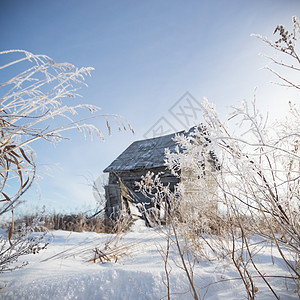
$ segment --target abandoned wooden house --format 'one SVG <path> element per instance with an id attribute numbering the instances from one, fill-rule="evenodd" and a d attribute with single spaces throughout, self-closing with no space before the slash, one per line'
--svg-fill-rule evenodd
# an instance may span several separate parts
<path id="1" fill-rule="evenodd" d="M 142 193 L 137 191 L 136 182 L 141 180 L 141 177 L 146 175 L 147 172 L 152 172 L 155 174 L 161 173 L 160 178 L 162 183 L 166 185 L 173 191 L 175 185 L 184 180 L 188 185 L 190 181 L 185 179 L 192 177 L 188 170 L 182 171 L 180 179 L 171 174 L 171 171 L 166 168 L 165 163 L 165 149 L 169 148 L 171 152 L 175 152 L 176 143 L 174 140 L 175 134 L 188 134 L 195 128 L 191 128 L 188 132 L 183 131 L 167 135 L 134 142 L 109 165 L 103 172 L 109 173 L 109 179 L 108 183 L 105 187 L 106 205 L 105 210 L 106 216 L 112 219 L 116 219 L 121 211 L 131 214 L 130 208 L 130 204 L 135 203 L 142 203 L 146 210 L 152 207 L 153 204 L 149 198 L 145 197 Z M 205 180 L 211 181 L 210 186 L 213 191 L 216 187 L 209 174 L 219 168 L 217 158 L 213 151 L 209 151 L 207 167 L 208 172 Z M 189 185 L 188 189 L 195 192 L 195 188 Z M 201 191 L 196 192 L 201 193 Z"/>

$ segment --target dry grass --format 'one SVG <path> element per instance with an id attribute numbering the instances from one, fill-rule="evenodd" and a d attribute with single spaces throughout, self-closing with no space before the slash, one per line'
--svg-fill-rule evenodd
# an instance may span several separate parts
<path id="1" fill-rule="evenodd" d="M 42 217 L 42 227 L 34 229 L 37 231 L 46 230 L 62 230 L 74 232 L 80 232 L 87 231 L 85 232 L 108 233 L 113 233 L 118 235 L 122 233 L 127 232 L 133 223 L 133 219 L 129 216 L 123 217 L 125 216 L 120 217 L 118 221 L 113 222 L 102 214 L 94 217 L 90 217 L 83 213 L 76 214 L 56 214 L 46 215 Z M 22 226 L 24 224 L 30 227 L 33 221 L 36 216 L 25 216 L 14 219 L 14 230 L 18 231 Z M 7 228 L 10 226 L 8 222 L 0 224 L 0 228 Z"/>
<path id="2" fill-rule="evenodd" d="M 104 217 L 100 216 L 90 218 L 84 214 L 81 213 L 77 214 L 57 214 L 47 215 L 42 218 L 43 225 L 42 229 L 47 230 L 63 230 L 75 232 L 81 232 L 86 231 L 91 232 L 104 233 L 111 232 L 113 229 L 106 225 Z M 15 220 L 15 231 L 21 228 L 22 224 L 25 224 L 27 226 L 31 226 L 35 216 L 25 216 Z M 4 223 L 0 226 L 7 229 L 8 225 Z"/>

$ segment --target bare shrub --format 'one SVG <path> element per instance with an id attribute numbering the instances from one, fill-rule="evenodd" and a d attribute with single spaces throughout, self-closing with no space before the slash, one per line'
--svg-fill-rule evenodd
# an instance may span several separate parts
<path id="1" fill-rule="evenodd" d="M 27 264 L 26 260 L 20 264 L 16 264 L 20 256 L 33 253 L 35 254 L 42 250 L 46 248 L 49 242 L 45 236 L 47 232 L 43 228 L 40 215 L 32 219 L 31 226 L 27 226 L 24 222 L 23 224 L 19 224 L 18 228 L 14 231 L 9 240 L 5 237 L 5 232 L 1 235 L 0 246 L 0 273 L 10 271 L 21 268 Z M 45 231 L 41 234 L 33 234 L 37 231 Z"/>
<path id="2" fill-rule="evenodd" d="M 181 267 L 185 272 L 191 287 L 193 297 L 197 299 L 201 296 L 194 283 L 193 276 L 195 264 L 202 260 L 230 260 L 235 267 L 245 288 L 248 299 L 254 299 L 259 291 L 257 285 L 258 281 L 263 281 L 273 297 L 280 299 L 271 280 L 277 276 L 294 281 L 298 288 L 295 292 L 299 294 L 300 274 L 299 270 L 300 246 L 300 150 L 299 144 L 300 120 L 300 109 L 298 104 L 289 103 L 290 110 L 285 119 L 269 125 L 268 119 L 259 112 L 254 101 L 250 104 L 243 101 L 240 107 L 233 108 L 232 113 L 226 122 L 221 121 L 213 105 L 204 99 L 202 108 L 205 130 L 199 125 L 190 136 L 180 135 L 174 139 L 178 144 L 178 151 L 174 153 L 166 150 L 166 165 L 174 175 L 182 179 L 173 192 L 162 184 L 158 176 L 147 174 L 138 185 L 143 193 L 154 201 L 168 204 L 166 211 L 167 226 L 162 229 L 166 236 L 177 248 L 177 253 L 181 261 Z M 278 26 L 274 33 L 279 33 L 280 37 L 275 43 L 260 37 L 264 41 L 284 55 L 288 55 L 294 61 L 290 64 L 271 58 L 273 63 L 294 72 L 300 72 L 300 61 L 296 49 L 296 37 L 300 27 L 297 19 L 293 18 L 293 30 L 290 34 L 283 26 Z M 283 274 L 266 274 L 257 266 L 255 256 L 272 244 L 280 254 L 289 275 Z M 207 152 L 214 151 L 220 164 L 219 172 L 204 173 L 203 163 Z M 280 85 L 300 89 L 299 83 L 294 83 L 268 67 L 281 80 Z M 206 183 L 208 179 L 216 183 L 217 189 L 210 189 L 211 185 Z M 186 183 L 185 173 L 193 174 Z M 201 192 L 192 193 L 191 189 L 197 189 Z M 164 262 L 168 261 L 166 255 Z"/>

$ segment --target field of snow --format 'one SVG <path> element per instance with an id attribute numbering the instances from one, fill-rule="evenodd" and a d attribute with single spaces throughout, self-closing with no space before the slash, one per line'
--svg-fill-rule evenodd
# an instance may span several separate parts
<path id="1" fill-rule="evenodd" d="M 137 222 L 131 230 L 118 241 L 112 235 L 87 232 L 80 233 L 63 231 L 53 231 L 48 234 L 52 237 L 52 241 L 48 248 L 37 254 L 24 257 L 29 263 L 25 268 L 10 272 L 0 274 L 0 299 L 85 299 L 167 299 L 166 274 L 164 268 L 164 262 L 161 255 L 161 250 L 166 248 L 166 240 L 159 230 L 146 228 Z M 194 278 L 196 286 L 202 299 L 247 299 L 244 287 L 236 271 L 231 263 L 222 261 L 218 262 L 206 262 L 196 263 Z M 193 299 L 186 275 L 180 267 L 181 265 L 175 249 L 171 249 L 169 262 L 171 289 L 171 299 Z M 278 253 L 270 247 L 256 257 L 259 268 L 269 275 L 289 275 Z M 296 284 L 292 281 L 277 277 L 269 279 L 281 299 L 299 299 L 295 293 Z M 111 250 L 106 250 L 111 260 L 103 264 L 90 261 L 94 256 L 92 249 L 98 248 L 103 250 L 109 239 Z M 257 281 L 257 299 L 275 299 L 262 281 Z M 119 251 L 113 251 L 113 245 L 117 242 Z M 230 278 L 236 278 L 233 280 L 225 280 Z M 115 258 L 112 254 L 118 254 Z M 122 255 L 125 251 L 127 255 Z M 222 282 L 212 284 L 218 281 Z"/>

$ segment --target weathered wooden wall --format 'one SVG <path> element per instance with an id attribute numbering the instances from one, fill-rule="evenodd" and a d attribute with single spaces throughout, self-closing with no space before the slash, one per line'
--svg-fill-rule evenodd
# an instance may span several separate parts
<path id="1" fill-rule="evenodd" d="M 141 203 L 143 203 L 148 210 L 152 205 L 150 200 L 140 193 L 137 190 L 136 182 L 140 181 L 142 176 L 146 176 L 147 172 L 152 172 L 157 175 L 159 172 L 163 172 L 161 176 L 161 180 L 163 184 L 169 184 L 171 190 L 174 190 L 174 186 L 179 182 L 179 179 L 172 175 L 169 171 L 164 168 L 154 168 L 156 169 L 144 170 L 139 170 L 125 171 L 116 173 L 110 172 L 109 175 L 109 184 L 105 187 L 106 199 L 107 199 L 106 206 L 106 216 L 112 216 L 116 210 L 122 210 L 122 201 L 121 194 L 118 176 L 125 186 L 129 189 L 134 192 L 139 199 Z"/>
<path id="2" fill-rule="evenodd" d="M 180 205 L 184 206 L 187 205 L 191 207 L 188 210 L 192 208 L 200 212 L 205 208 L 217 213 L 217 183 L 215 179 L 217 172 L 209 157 L 205 157 L 205 161 L 203 164 L 203 176 L 198 177 L 198 176 L 189 165 L 182 168 L 180 179 L 171 174 L 171 172 L 163 167 L 159 168 L 124 171 L 116 173 L 112 172 L 109 173 L 109 183 L 105 188 L 107 202 L 106 205 L 106 215 L 115 219 L 118 215 L 119 211 L 125 211 L 128 207 L 126 196 L 122 196 L 122 192 L 120 188 L 119 178 L 126 187 L 136 195 L 140 203 L 143 203 L 146 209 L 148 209 L 153 206 L 150 199 L 146 197 L 137 190 L 136 182 L 140 181 L 142 176 L 146 176 L 147 172 L 152 172 L 155 174 L 161 173 L 160 179 L 163 184 L 168 185 L 171 191 L 174 191 L 175 185 L 181 181 L 184 185 L 185 189 L 185 196 L 193 200 L 187 201 L 183 200 Z"/>

